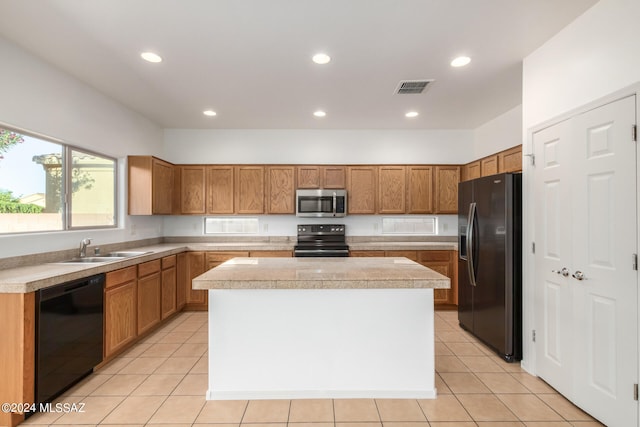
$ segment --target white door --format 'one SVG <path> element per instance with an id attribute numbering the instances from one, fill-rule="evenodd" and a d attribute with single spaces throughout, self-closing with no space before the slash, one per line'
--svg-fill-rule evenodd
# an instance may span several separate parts
<path id="1" fill-rule="evenodd" d="M 570 226 L 571 198 L 571 121 L 565 121 L 536 133 L 533 138 L 535 159 L 535 235 L 536 249 L 535 253 L 537 318 L 536 333 L 536 372 L 561 393 L 568 396 L 572 391 L 573 348 L 571 344 L 573 315 L 572 310 L 571 286 L 569 271 L 572 255 L 571 251 L 572 231 Z"/>
<path id="2" fill-rule="evenodd" d="M 637 272 L 634 268 L 633 254 L 637 253 L 636 172 L 636 144 L 632 139 L 632 128 L 635 123 L 635 97 L 629 97 L 580 115 L 575 118 L 574 137 L 577 149 L 573 151 L 574 169 L 572 190 L 573 202 L 573 255 L 571 285 L 574 291 L 574 316 L 578 333 L 574 334 L 575 368 L 575 403 L 609 426 L 637 425 L 637 403 L 633 399 L 633 386 L 638 380 L 637 313 Z"/>
<path id="3" fill-rule="evenodd" d="M 637 273 L 633 264 L 633 255 L 637 253 L 636 170 L 636 144 L 632 140 L 632 127 L 635 123 L 635 97 L 633 96 L 603 106 L 536 133 L 533 140 L 536 159 L 534 182 L 537 202 L 535 217 L 536 265 L 536 368 L 539 375 L 580 407 L 609 426 L 638 425 L 638 403 L 633 398 L 633 386 L 638 380 L 638 337 Z"/>

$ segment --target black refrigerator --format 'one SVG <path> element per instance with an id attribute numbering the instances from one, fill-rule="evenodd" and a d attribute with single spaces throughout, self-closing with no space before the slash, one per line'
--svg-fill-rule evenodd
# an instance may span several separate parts
<path id="1" fill-rule="evenodd" d="M 521 360 L 522 350 L 522 185 L 521 174 L 503 173 L 460 183 L 458 195 L 458 236 L 459 250 L 458 317 L 460 326 L 471 333 L 509 362 Z"/>

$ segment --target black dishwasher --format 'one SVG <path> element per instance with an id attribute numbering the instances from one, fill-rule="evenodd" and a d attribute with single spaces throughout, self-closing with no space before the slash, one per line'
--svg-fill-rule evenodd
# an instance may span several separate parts
<path id="1" fill-rule="evenodd" d="M 36 326 L 36 379 L 35 390 L 37 403 L 49 402 L 90 373 L 102 361 L 103 347 L 103 289 L 105 274 L 100 274 L 40 290 L 37 295 Z"/>

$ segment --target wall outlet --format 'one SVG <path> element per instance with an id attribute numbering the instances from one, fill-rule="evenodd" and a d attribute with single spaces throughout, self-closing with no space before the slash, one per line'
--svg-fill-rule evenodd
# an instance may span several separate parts
<path id="1" fill-rule="evenodd" d="M 130 230 L 131 235 L 136 235 L 137 231 L 137 228 L 135 223 L 132 223 L 131 225 L 131 230 L 130 228 L 131 232 Z"/>
<path id="2" fill-rule="evenodd" d="M 264 233 L 267 233 L 268 231 L 268 224 L 266 223 L 264 223 L 262 227 Z"/>

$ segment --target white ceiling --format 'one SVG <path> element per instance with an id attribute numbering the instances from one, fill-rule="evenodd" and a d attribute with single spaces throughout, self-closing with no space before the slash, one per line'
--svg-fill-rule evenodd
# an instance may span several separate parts
<path id="1" fill-rule="evenodd" d="M 156 122 L 162 128 L 405 129 L 473 129 L 521 103 L 521 60 L 596 2 L 592 0 L 0 0 L 0 34 L 31 52 Z M 394 95 L 394 90 L 401 79 L 436 79 L 431 88 L 421 95 Z M 165 58 L 161 64 L 145 63 L 138 54 L 146 50 L 153 50 Z M 322 51 L 333 57 L 329 65 L 319 66 L 310 61 L 312 54 Z M 448 63 L 461 53 L 472 58 L 470 66 L 454 69 Z M 211 108 L 219 114 L 213 118 L 204 117 L 201 111 Z M 311 114 L 317 109 L 326 110 L 327 116 L 320 120 Z M 403 116 L 410 109 L 421 114 L 412 120 Z"/>

